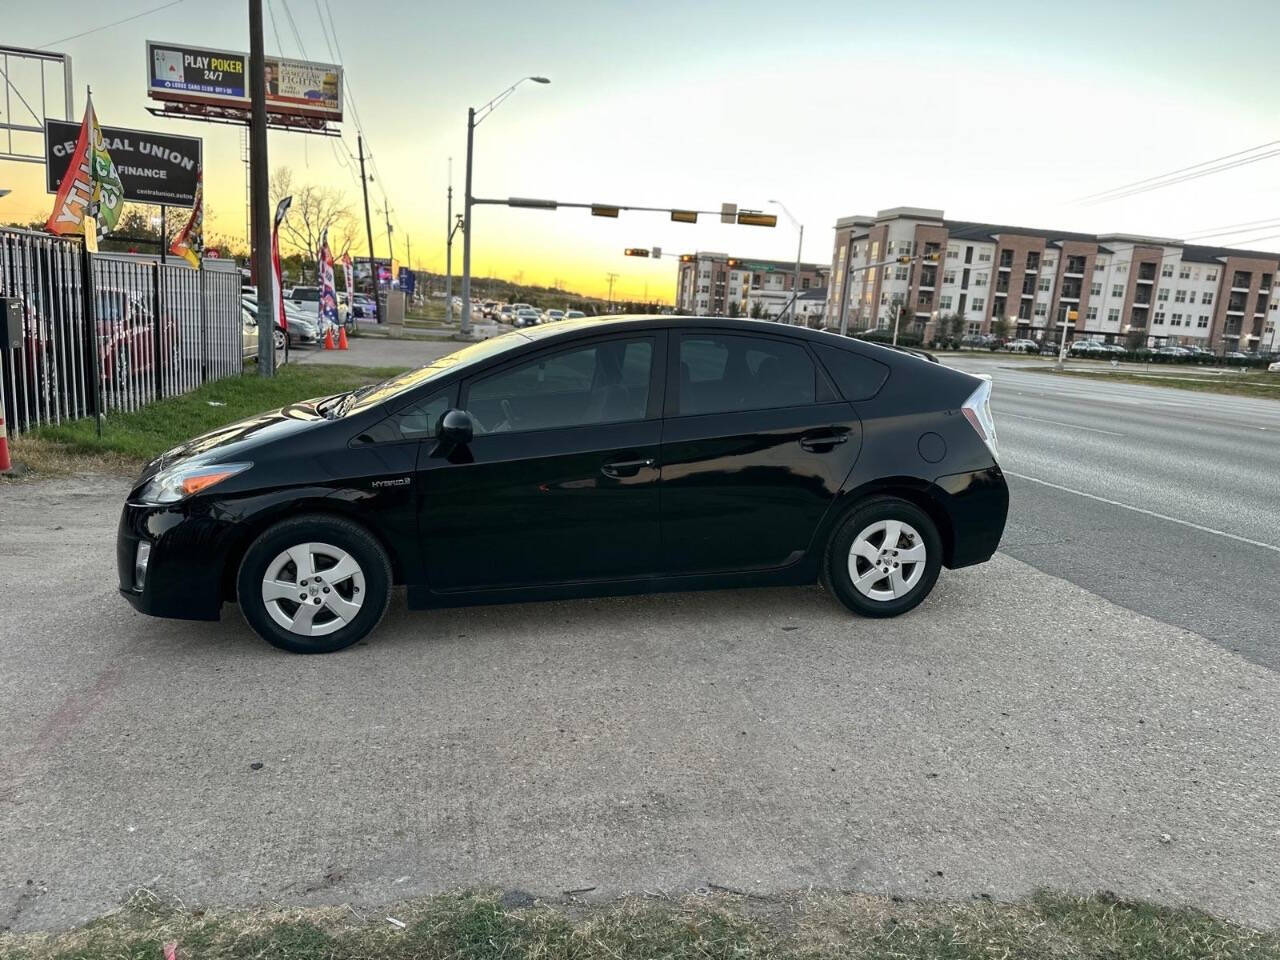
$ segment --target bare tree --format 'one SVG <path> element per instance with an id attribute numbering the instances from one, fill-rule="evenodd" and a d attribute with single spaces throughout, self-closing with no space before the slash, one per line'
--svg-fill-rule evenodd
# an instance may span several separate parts
<path id="1" fill-rule="evenodd" d="M 315 263 L 318 257 L 321 238 L 327 228 L 329 235 L 329 246 L 337 257 L 350 247 L 355 219 L 352 209 L 343 192 L 331 187 L 295 184 L 292 171 L 286 167 L 278 167 L 270 178 L 270 201 L 273 211 L 276 204 L 286 196 L 293 196 L 288 215 L 281 227 L 282 245 L 291 246 L 303 254 L 307 261 Z"/>

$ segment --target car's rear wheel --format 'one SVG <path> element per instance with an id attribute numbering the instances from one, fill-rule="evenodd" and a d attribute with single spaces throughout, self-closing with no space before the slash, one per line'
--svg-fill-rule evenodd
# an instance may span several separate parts
<path id="1" fill-rule="evenodd" d="M 270 644 L 295 653 L 328 653 L 348 647 L 368 635 L 381 619 L 388 605 L 392 577 L 389 559 L 380 544 L 360 525 L 338 517 L 313 516 L 286 520 L 266 530 L 249 547 L 238 571 L 237 594 L 243 615 L 252 628 Z"/>
<path id="2" fill-rule="evenodd" d="M 852 509 L 834 531 L 823 561 L 823 584 L 850 610 L 868 617 L 892 617 L 907 612 L 923 601 L 935 584 L 941 565 L 942 541 L 931 518 L 915 504 L 897 497 L 877 496 L 861 503 Z"/>

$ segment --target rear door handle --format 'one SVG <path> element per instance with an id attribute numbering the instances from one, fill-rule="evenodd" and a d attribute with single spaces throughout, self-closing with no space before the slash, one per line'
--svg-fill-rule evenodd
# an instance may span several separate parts
<path id="1" fill-rule="evenodd" d="M 656 460 L 652 458 L 624 461 L 617 461 L 604 464 L 601 469 L 602 474 L 608 477 L 616 479 L 636 476 L 641 468 L 653 468 L 656 464 Z"/>
<path id="2" fill-rule="evenodd" d="M 827 452 L 837 445 L 847 442 L 850 436 L 847 431 L 824 431 L 803 435 L 799 442 L 802 449 L 811 452 Z"/>

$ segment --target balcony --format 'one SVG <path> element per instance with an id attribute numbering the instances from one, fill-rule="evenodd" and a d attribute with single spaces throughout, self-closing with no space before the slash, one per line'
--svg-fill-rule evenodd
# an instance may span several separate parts
<path id="1" fill-rule="evenodd" d="M 1138 278 L 1140 282 L 1149 283 L 1156 281 L 1157 267 L 1155 263 L 1143 263 L 1139 265 Z"/>
<path id="2" fill-rule="evenodd" d="M 1069 277 L 1083 277 L 1086 265 L 1084 257 L 1069 257 L 1064 265 L 1064 276 Z"/>

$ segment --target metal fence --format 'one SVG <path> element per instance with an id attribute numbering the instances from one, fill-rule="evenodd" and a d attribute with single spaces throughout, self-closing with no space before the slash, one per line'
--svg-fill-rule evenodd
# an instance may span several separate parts
<path id="1" fill-rule="evenodd" d="M 0 343 L 0 397 L 10 431 L 21 432 L 41 425 L 117 411 L 135 410 L 157 399 L 189 392 L 204 382 L 242 373 L 244 355 L 239 273 L 192 269 L 184 263 L 165 263 L 105 254 L 86 254 L 80 241 L 19 230 L 0 229 L 0 296 L 20 298 L 23 305 L 23 334 L 18 350 Z M 89 284 L 85 290 L 86 262 Z"/>

